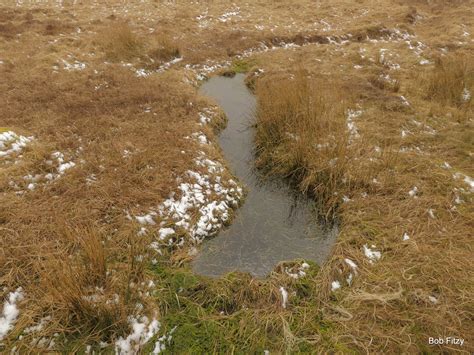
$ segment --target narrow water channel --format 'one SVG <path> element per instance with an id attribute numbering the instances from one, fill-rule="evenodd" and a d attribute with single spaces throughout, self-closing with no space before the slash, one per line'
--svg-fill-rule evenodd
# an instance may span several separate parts
<path id="1" fill-rule="evenodd" d="M 201 94 L 213 98 L 226 113 L 228 120 L 227 126 L 218 137 L 220 145 L 233 173 L 246 185 L 248 192 L 244 203 L 237 211 L 232 224 L 213 239 L 204 242 L 200 252 L 193 262 L 193 270 L 199 274 L 216 277 L 232 271 L 248 272 L 257 277 L 266 277 L 280 261 L 291 260 L 300 258 L 314 261 L 319 264 L 325 261 L 336 238 L 337 232 L 335 228 L 330 229 L 318 224 L 310 201 L 302 196 L 299 196 L 283 182 L 261 181 L 254 170 L 254 131 L 252 127 L 256 105 L 256 99 L 244 84 L 245 75 L 239 74 L 232 78 L 215 77 L 203 84 L 200 90 Z"/>

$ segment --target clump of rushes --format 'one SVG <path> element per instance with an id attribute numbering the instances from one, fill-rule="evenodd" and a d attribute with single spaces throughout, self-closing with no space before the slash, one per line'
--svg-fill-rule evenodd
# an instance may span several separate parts
<path id="1" fill-rule="evenodd" d="M 117 22 L 97 35 L 97 41 L 104 51 L 107 59 L 113 61 L 129 60 L 138 56 L 139 56 L 145 45 L 136 34 L 134 34 L 129 25 L 124 22 Z"/>
<path id="2" fill-rule="evenodd" d="M 474 84 L 474 66 L 466 58 L 462 57 L 447 57 L 437 59 L 434 68 L 427 74 L 426 81 L 427 85 L 426 92 L 427 98 L 433 101 L 458 107 L 466 105 L 470 103 Z"/>
<path id="3" fill-rule="evenodd" d="M 157 41 L 156 47 L 153 48 L 149 53 L 149 57 L 155 61 L 159 61 L 164 62 L 172 60 L 181 56 L 179 48 L 170 37 L 166 36 L 161 36 Z"/>
<path id="4" fill-rule="evenodd" d="M 316 197 L 320 204 L 321 209 L 327 217 L 332 217 L 340 199 L 340 194 L 349 186 L 348 167 L 355 148 L 350 146 L 351 137 L 347 127 L 347 111 L 349 107 L 348 96 L 344 94 L 342 88 L 327 82 L 308 78 L 302 70 L 289 78 L 279 80 L 271 79 L 263 79 L 258 82 L 256 91 L 258 99 L 256 140 L 257 154 L 256 165 L 267 174 L 284 177 L 297 184 L 300 190 Z"/>

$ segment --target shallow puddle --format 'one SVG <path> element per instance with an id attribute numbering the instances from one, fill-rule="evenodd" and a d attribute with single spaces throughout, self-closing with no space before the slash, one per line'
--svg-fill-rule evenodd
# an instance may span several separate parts
<path id="1" fill-rule="evenodd" d="M 326 259 L 335 240 L 337 233 L 336 228 L 329 229 L 318 224 L 312 209 L 312 203 L 303 196 L 299 196 L 284 183 L 261 181 L 255 173 L 253 152 L 254 142 L 254 131 L 251 126 L 256 106 L 256 99 L 244 84 L 245 75 L 239 74 L 233 78 L 213 77 L 201 87 L 200 92 L 216 101 L 225 112 L 228 118 L 228 124 L 219 137 L 220 145 L 233 173 L 246 185 L 248 192 L 244 203 L 237 211 L 232 224 L 213 239 L 204 242 L 201 250 L 193 262 L 193 270 L 200 274 L 217 277 L 234 270 L 248 272 L 257 277 L 263 277 L 269 274 L 280 261 L 291 260 L 299 258 L 314 261 L 320 265 Z"/>

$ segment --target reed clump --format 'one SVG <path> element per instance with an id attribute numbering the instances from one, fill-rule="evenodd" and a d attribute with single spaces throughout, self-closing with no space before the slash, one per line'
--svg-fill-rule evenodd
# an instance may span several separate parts
<path id="1" fill-rule="evenodd" d="M 428 99 L 435 101 L 441 104 L 446 104 L 457 107 L 469 105 L 471 101 L 471 93 L 474 86 L 474 67 L 471 62 L 467 60 L 464 56 L 448 56 L 450 57 L 438 58 L 433 69 L 428 72 L 425 79 L 426 85 L 426 95 Z"/>
<path id="2" fill-rule="evenodd" d="M 258 99 L 256 139 L 257 166 L 268 175 L 275 175 L 289 179 L 293 183 L 302 191 L 316 198 L 319 203 L 321 212 L 327 217 L 333 217 L 341 198 L 357 181 L 356 185 L 362 183 L 356 169 L 350 166 L 355 164 L 354 157 L 359 154 L 360 144 L 356 141 L 357 131 L 351 120 L 351 98 L 340 85 L 326 82 L 321 78 L 311 79 L 301 70 L 287 79 L 275 80 L 262 80 L 258 83 L 256 91 Z"/>

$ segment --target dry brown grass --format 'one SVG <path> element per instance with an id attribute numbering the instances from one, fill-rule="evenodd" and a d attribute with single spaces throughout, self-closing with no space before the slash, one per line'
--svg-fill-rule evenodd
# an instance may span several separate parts
<path id="1" fill-rule="evenodd" d="M 333 83 L 329 85 L 324 83 L 323 79 L 310 80 L 306 72 L 300 71 L 290 79 L 259 81 L 256 91 L 258 101 L 256 146 L 257 152 L 257 166 L 267 170 L 268 174 L 281 176 L 297 182 L 301 190 L 317 198 L 326 212 L 334 210 L 336 203 L 334 194 L 341 190 L 349 161 L 350 161 L 348 143 L 350 138 L 347 129 L 346 117 L 350 99 L 345 95 L 340 85 Z"/>
<path id="2" fill-rule="evenodd" d="M 97 40 L 99 44 L 105 52 L 106 58 L 113 61 L 121 61 L 133 59 L 141 55 L 145 46 L 145 45 L 138 35 L 134 33 L 128 24 L 124 22 L 117 22 L 112 24 L 107 28 L 102 30 L 102 32 L 98 34 Z"/>
<path id="3" fill-rule="evenodd" d="M 208 2 L 143 2 L 139 1 L 75 4 L 71 1 L 3 5 L 0 15 L 0 126 L 36 138 L 24 152 L 20 163 L 0 165 L 0 300 L 19 285 L 25 289 L 26 300 L 20 304 L 20 317 L 0 351 L 7 351 L 16 346 L 22 352 L 42 351 L 32 338 L 52 338 L 58 333 L 57 348 L 66 352 L 83 351 L 86 345 L 114 339 L 129 332 L 127 319 L 140 301 L 146 311 L 171 300 L 140 297 L 140 284 L 149 272 L 146 262 L 139 262 L 154 234 L 137 239 L 137 226 L 126 218 L 125 211 L 140 213 L 162 201 L 175 186 L 175 180 L 192 164 L 192 153 L 198 148 L 182 138 L 196 130 L 197 111 L 210 103 L 195 97 L 195 90 L 185 82 L 182 68 L 140 79 L 129 68 L 103 61 L 128 61 L 137 68 L 154 68 L 180 54 L 184 61 L 179 65 L 232 60 L 233 56 L 262 44 L 281 45 L 281 41 L 317 43 L 300 49 L 276 50 L 254 56 L 251 64 L 265 69 L 265 75 L 257 77 L 260 101 L 259 150 L 261 166 L 283 176 L 291 176 L 304 191 L 323 194 L 327 211 L 339 212 L 341 233 L 331 258 L 318 274 L 301 283 L 273 275 L 270 283 L 258 283 L 246 277 L 212 283 L 208 291 L 192 290 L 201 304 L 225 302 L 239 315 L 244 304 L 256 307 L 232 329 L 231 319 L 219 324 L 217 335 L 224 334 L 248 352 L 271 335 L 270 350 L 294 352 L 307 340 L 306 351 L 407 352 L 472 350 L 472 279 L 472 200 L 464 181 L 451 178 L 456 171 L 472 176 L 472 103 L 459 103 L 461 85 L 472 88 L 472 41 L 462 35 L 464 30 L 473 34 L 472 1 L 312 1 L 308 0 L 235 2 L 239 9 L 224 0 Z M 56 182 L 19 196 L 9 184 L 12 180 L 24 187 L 25 174 L 52 172 L 45 162 L 53 151 L 62 151 L 77 165 Z M 418 66 L 421 58 L 408 49 L 406 41 L 388 42 L 389 29 L 401 26 L 426 46 L 421 56 L 434 60 L 442 47 L 461 59 L 443 58 L 434 66 Z M 365 113 L 356 121 L 361 137 L 346 147 L 345 110 L 360 102 Z M 426 338 L 432 336 L 464 336 L 468 344 L 463 348 L 427 347 Z M 360 250 L 366 243 L 382 251 L 382 260 L 371 265 Z M 17 336 L 49 314 L 53 320 L 38 334 Z M 351 288 L 344 281 L 350 269 L 344 261 L 347 256 L 360 266 Z M 289 309 L 281 311 L 278 288 L 282 284 L 291 292 Z M 202 324 L 222 317 L 218 312 L 204 317 L 200 309 L 192 323 Z M 63 60 L 86 63 L 85 70 L 64 70 Z M 326 36 L 342 36 L 352 34 L 348 44 L 332 45 Z M 333 131 L 338 133 L 327 150 L 310 149 L 315 144 L 324 144 Z M 298 65 L 304 67 L 308 76 L 287 80 Z M 180 303 L 176 290 L 169 298 L 178 301 L 179 314 L 195 308 Z M 179 271 L 173 257 L 186 253 L 181 250 L 162 263 Z M 330 293 L 330 282 L 337 279 L 344 285 L 341 291 Z M 409 199 L 407 192 L 416 185 L 421 191 L 417 199 Z M 222 22 L 220 17 L 231 10 L 239 13 Z M 381 47 L 394 54 L 379 60 Z M 401 64 L 401 70 L 391 70 L 389 60 Z M 406 95 L 412 106 L 405 106 L 398 95 Z M 439 167 L 447 160 L 454 168 L 450 171 Z M 405 230 L 412 237 L 408 242 L 400 241 Z M 88 298 L 100 294 L 101 302 L 88 302 Z M 122 156 L 125 149 L 135 152 L 126 159 Z M 427 134 L 428 126 L 437 130 L 436 135 Z M 340 201 L 345 194 L 352 200 L 346 204 Z M 457 194 L 465 203 L 455 204 Z M 395 82 L 383 80 L 388 73 Z M 96 182 L 86 183 L 94 173 Z M 404 139 L 401 130 L 411 131 Z"/>
<path id="4" fill-rule="evenodd" d="M 152 49 L 149 53 L 149 55 L 152 59 L 157 60 L 162 62 L 166 62 L 176 58 L 180 57 L 180 50 L 178 46 L 174 42 L 171 38 L 165 36 L 161 36 L 157 41 L 156 48 Z"/>
<path id="5" fill-rule="evenodd" d="M 426 80 L 427 84 L 426 93 L 428 99 L 442 104 L 446 104 L 459 107 L 468 105 L 472 101 L 469 93 L 469 98 L 462 93 L 467 92 L 472 93 L 474 86 L 474 67 L 472 61 L 462 56 L 455 56 L 457 57 L 438 58 L 432 71 L 427 76 Z"/>
<path id="6" fill-rule="evenodd" d="M 56 332 L 64 339 L 79 339 L 77 343 L 69 344 L 74 349 L 82 348 L 85 342 L 111 341 L 119 334 L 126 334 L 128 330 L 128 316 L 136 312 L 136 304 L 149 302 L 140 295 L 147 264 L 137 257 L 149 253 L 147 246 L 155 236 L 137 237 L 137 224 L 127 220 L 125 211 L 138 213 L 160 203 L 175 186 L 175 179 L 192 163 L 192 155 L 185 157 L 179 152 L 189 149 L 191 143 L 183 138 L 195 130 L 198 106 L 191 108 L 187 103 L 195 99 L 193 90 L 177 83 L 179 78 L 170 73 L 161 78 L 140 79 L 127 69 L 117 67 L 105 74 L 93 75 L 92 71 L 64 73 L 58 78 L 54 73 L 43 72 L 49 80 L 30 72 L 26 63 L 16 62 L 15 68 L 3 74 L 8 80 L 2 82 L 4 93 L 1 100 L 3 123 L 9 129 L 35 136 L 35 140 L 24 152 L 17 164 L 3 165 L 1 171 L 0 239 L 3 246 L 0 261 L 3 266 L 0 281 L 6 291 L 22 284 L 26 294 L 21 319 L 6 346 L 29 350 L 32 335 L 24 336 L 21 342 L 16 338 L 25 327 L 37 324 L 45 315 L 52 315 L 54 319 L 40 334 L 50 340 Z M 45 163 L 53 151 L 61 151 L 75 162 L 77 166 L 52 184 L 40 186 L 30 193 L 17 196 L 9 181 L 15 181 L 24 188 L 23 175 L 47 174 L 52 168 Z M 4 87 L 15 81 L 16 90 L 10 91 Z M 125 148 L 133 152 L 129 158 L 123 157 Z M 92 184 L 86 183 L 93 173 L 96 179 Z M 104 82 L 108 85 L 98 90 L 93 89 Z M 193 120 L 186 119 L 191 113 Z"/>
<path id="7" fill-rule="evenodd" d="M 418 66 L 410 63 L 410 53 L 391 48 L 402 62 L 402 72 L 393 83 L 379 83 L 381 71 L 384 76 L 385 64 L 376 60 L 379 53 L 376 45 L 372 61 L 364 62 L 364 71 L 354 69 L 344 56 L 319 49 L 306 48 L 293 54 L 271 55 L 259 61 L 264 68 L 266 76 L 257 83 L 258 109 L 258 130 L 265 129 L 269 132 L 257 132 L 257 143 L 262 150 L 258 153 L 273 174 L 288 173 L 305 192 L 303 180 L 316 175 L 315 181 L 337 194 L 334 200 L 340 223 L 340 237 L 330 260 L 322 268 L 318 281 L 327 287 L 321 289 L 317 298 L 326 318 L 338 323 L 337 329 L 332 335 L 337 342 L 359 351 L 383 351 L 387 352 L 433 351 L 426 343 L 431 334 L 456 334 L 465 339 L 470 339 L 472 324 L 472 311 L 469 300 L 474 290 L 474 284 L 469 280 L 472 269 L 470 231 L 472 227 L 472 199 L 469 185 L 453 178 L 454 171 L 443 169 L 443 161 L 455 162 L 456 169 L 472 177 L 472 157 L 466 157 L 472 149 L 472 141 L 463 132 L 472 130 L 470 104 L 457 101 L 467 80 L 469 71 L 453 70 L 452 82 L 446 78 L 452 74 L 441 72 L 447 85 L 436 85 L 436 92 L 447 100 L 445 106 L 427 96 L 424 84 L 440 76 L 439 64 L 419 72 Z M 324 151 L 315 154 L 310 140 L 322 140 L 316 124 L 308 131 L 308 121 L 317 121 L 317 115 L 307 114 L 307 107 L 320 108 L 325 106 L 308 104 L 317 93 L 322 72 L 331 74 L 329 90 L 341 82 L 344 89 L 336 92 L 353 98 L 363 112 L 355 121 L 360 134 L 355 146 L 344 150 L 350 162 L 344 166 L 342 177 L 353 177 L 333 188 L 331 175 L 320 176 L 308 172 L 325 166 L 338 177 L 340 166 L 327 166 L 324 162 L 328 160 Z M 285 63 L 327 56 L 331 57 L 326 62 L 307 65 L 308 75 L 302 80 L 292 79 L 294 72 L 283 70 Z M 363 252 L 363 244 L 376 246 L 382 253 L 381 260 L 371 265 Z M 351 286 L 345 280 L 351 269 L 345 262 L 345 257 L 355 261 L 360 268 Z M 304 132 L 309 138 L 300 142 L 294 138 L 282 139 L 286 132 Z M 343 289 L 334 293 L 329 290 L 333 279 L 342 283 Z M 336 93 L 324 97 L 335 108 L 340 101 Z M 340 117 L 329 115 L 336 133 Z M 410 197 L 409 192 L 415 185 L 420 190 L 416 198 Z M 401 104 L 399 95 L 407 95 L 410 105 Z M 456 193 L 461 193 L 464 202 L 455 203 Z M 345 75 L 337 72 L 338 66 L 344 66 Z M 351 199 L 343 204 L 341 198 L 343 194 Z M 405 232 L 411 237 L 408 241 L 401 240 Z M 329 138 L 332 132 L 327 130 L 321 137 Z M 463 349 L 451 347 L 450 351 L 471 349 L 470 345 Z M 300 168 L 305 174 L 290 174 Z M 410 131 L 409 136 L 401 135 L 402 130 Z M 305 90 L 312 83 L 315 89 Z"/>

